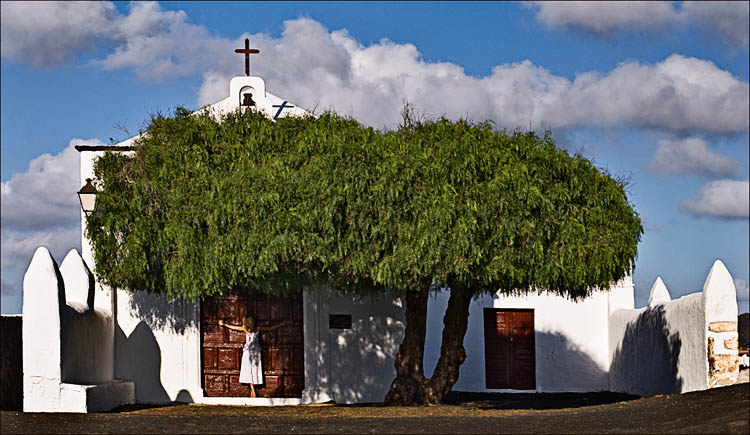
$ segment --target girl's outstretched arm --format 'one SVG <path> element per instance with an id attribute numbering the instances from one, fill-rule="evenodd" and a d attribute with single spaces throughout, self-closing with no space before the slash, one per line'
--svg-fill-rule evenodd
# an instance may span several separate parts
<path id="1" fill-rule="evenodd" d="M 258 332 L 263 332 L 272 331 L 277 329 L 283 326 L 286 326 L 290 324 L 290 322 L 286 321 L 286 320 L 276 325 L 265 327 L 258 327 Z"/>
<path id="2" fill-rule="evenodd" d="M 240 326 L 232 325 L 224 323 L 223 320 L 219 320 L 218 322 L 219 326 L 223 326 L 228 328 L 229 329 L 230 329 L 242 332 L 246 332 L 244 328 L 245 327 Z"/>

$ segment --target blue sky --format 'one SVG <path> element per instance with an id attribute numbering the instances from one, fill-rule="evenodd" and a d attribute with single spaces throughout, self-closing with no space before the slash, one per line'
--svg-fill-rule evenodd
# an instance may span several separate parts
<path id="1" fill-rule="evenodd" d="M 2 313 L 20 312 L 22 276 L 36 246 L 46 245 L 59 261 L 70 248 L 80 248 L 78 201 L 78 156 L 72 146 L 120 141 L 137 132 L 153 111 L 166 112 L 179 105 L 195 109 L 226 97 L 230 77 L 243 74 L 243 58 L 233 53 L 247 36 L 262 53 L 251 58 L 251 72 L 265 78 L 268 90 L 306 109 L 332 109 L 379 128 L 395 126 L 404 99 L 413 103 L 425 116 L 492 120 L 500 128 L 549 129 L 562 147 L 583 153 L 612 174 L 631 179 L 630 197 L 646 226 L 635 268 L 636 305 L 644 305 L 655 277 L 661 275 L 674 297 L 700 290 L 713 260 L 722 259 L 735 279 L 741 311 L 748 311 L 748 148 L 748 2 L 552 3 L 428 3 L 227 2 L 109 3 L 2 2 L 1 82 L 2 268 Z"/>

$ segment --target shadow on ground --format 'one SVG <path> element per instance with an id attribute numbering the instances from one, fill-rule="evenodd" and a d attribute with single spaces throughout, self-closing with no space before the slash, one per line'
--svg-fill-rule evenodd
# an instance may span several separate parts
<path id="1" fill-rule="evenodd" d="M 513 410 L 545 410 L 574 408 L 620 403 L 641 398 L 641 396 L 610 392 L 570 393 L 486 393 L 464 392 L 450 392 L 441 405 L 480 409 Z M 362 403 L 358 404 L 336 405 L 341 408 L 363 408 L 372 407 L 378 408 L 390 406 L 383 403 Z"/>
<path id="2" fill-rule="evenodd" d="M 120 406 L 106 412 L 115 414 L 132 412 L 146 410 L 183 406 L 187 406 L 191 403 L 179 402 L 169 402 L 171 403 L 159 404 L 153 404 L 139 403 Z"/>
<path id="3" fill-rule="evenodd" d="M 640 396 L 609 392 L 579 393 L 483 393 L 461 392 L 451 392 L 444 401 L 445 405 L 469 406 L 484 409 L 534 409 L 538 410 L 547 409 L 556 409 L 577 408 L 587 406 L 593 406 L 624 402 L 641 398 Z"/>
<path id="4" fill-rule="evenodd" d="M 451 392 L 442 405 L 455 406 L 464 408 L 506 410 L 542 410 L 575 408 L 620 403 L 641 398 L 639 396 L 608 392 L 578 393 L 485 393 Z M 186 406 L 190 403 L 178 402 L 173 402 L 166 404 L 140 404 L 126 405 L 113 409 L 108 413 L 122 413 L 170 407 Z M 308 406 L 330 406 L 340 408 L 384 408 L 389 406 L 383 403 L 372 403 L 340 405 L 329 403 Z"/>

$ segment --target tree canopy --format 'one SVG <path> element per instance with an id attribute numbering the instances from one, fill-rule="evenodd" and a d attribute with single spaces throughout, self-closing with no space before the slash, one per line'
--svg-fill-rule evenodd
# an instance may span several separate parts
<path id="1" fill-rule="evenodd" d="M 89 217 L 89 234 L 95 249 L 97 272 L 104 281 L 117 287 L 191 297 L 219 294 L 237 285 L 264 291 L 292 291 L 323 271 L 341 286 L 415 288 L 427 280 L 436 283 L 464 283 L 487 291 L 543 288 L 576 298 L 587 295 L 593 287 L 605 287 L 628 272 L 642 230 L 639 218 L 627 200 L 623 184 L 597 169 L 589 160 L 557 148 L 549 137 L 539 138 L 534 133 L 499 134 L 486 123 L 441 120 L 383 133 L 330 113 L 317 118 L 288 118 L 274 122 L 255 112 L 233 113 L 218 121 L 208 114 L 196 116 L 180 109 L 173 117 L 155 116 L 137 144 L 134 157 L 109 152 L 97 161 L 95 170 L 101 185 L 97 213 Z"/>

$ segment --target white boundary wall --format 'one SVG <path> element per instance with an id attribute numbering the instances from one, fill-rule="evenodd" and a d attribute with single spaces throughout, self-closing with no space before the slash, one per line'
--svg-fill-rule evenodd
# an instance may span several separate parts
<path id="1" fill-rule="evenodd" d="M 22 343 L 23 349 L 23 377 L 24 389 L 23 408 L 25 412 L 92 412 L 109 410 L 119 405 L 134 403 L 133 382 L 120 381 L 113 378 L 113 320 L 111 311 L 96 305 L 93 276 L 76 250 L 70 250 L 60 269 L 46 247 L 41 247 L 36 250 L 24 278 Z"/>
<path id="2" fill-rule="evenodd" d="M 610 390 L 642 395 L 680 393 L 705 389 L 718 385 L 725 385 L 736 381 L 738 372 L 737 351 L 737 313 L 736 292 L 731 275 L 721 261 L 717 260 L 713 265 L 704 284 L 703 292 L 690 294 L 671 301 L 669 293 L 661 278 L 657 278 L 651 290 L 648 306 L 635 310 L 618 310 L 611 315 L 609 328 L 610 380 Z"/>

